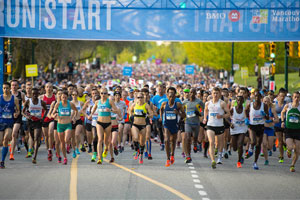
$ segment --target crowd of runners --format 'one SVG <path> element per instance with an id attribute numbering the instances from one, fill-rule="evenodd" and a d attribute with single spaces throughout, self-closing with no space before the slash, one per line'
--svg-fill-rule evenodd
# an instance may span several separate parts
<path id="1" fill-rule="evenodd" d="M 231 151 L 238 151 L 236 168 L 241 168 L 245 159 L 251 160 L 253 155 L 253 169 L 258 170 L 258 158 L 263 154 L 265 161 L 265 165 L 269 165 L 269 158 L 274 150 L 279 149 L 279 163 L 283 163 L 285 155 L 291 159 L 290 171 L 294 172 L 300 149 L 300 95 L 298 91 L 290 95 L 282 87 L 276 95 L 271 91 L 262 91 L 252 88 L 215 84 L 191 84 L 180 83 L 174 84 L 161 82 L 150 85 L 146 84 L 139 88 L 115 84 L 110 87 L 103 84 L 63 84 L 54 86 L 49 82 L 39 87 L 35 87 L 32 82 L 25 82 L 22 87 L 16 79 L 8 83 L 3 83 L 3 93 L 0 100 L 0 143 L 2 154 L 0 168 L 5 168 L 5 161 L 7 154 L 9 160 L 14 160 L 15 151 L 19 150 L 19 142 L 23 143 L 27 151 L 26 158 L 31 158 L 34 165 L 38 159 L 47 159 L 51 161 L 56 157 L 58 163 L 68 164 L 67 154 L 71 153 L 74 159 L 79 154 L 85 152 L 91 154 L 91 161 L 101 165 L 104 159 L 110 153 L 110 162 L 114 162 L 116 156 L 124 151 L 134 151 L 133 159 L 143 165 L 143 159 L 154 160 L 156 155 L 152 155 L 151 148 L 153 142 L 160 142 L 160 150 L 166 152 L 166 168 L 175 163 L 175 149 L 179 148 L 186 164 L 192 162 L 192 152 L 203 152 L 203 157 L 211 159 L 211 167 L 214 169 L 231 155 Z M 38 157 L 38 150 L 44 142 L 48 152 L 47 158 Z M 200 159 L 199 154 L 194 154 L 193 159 Z"/>

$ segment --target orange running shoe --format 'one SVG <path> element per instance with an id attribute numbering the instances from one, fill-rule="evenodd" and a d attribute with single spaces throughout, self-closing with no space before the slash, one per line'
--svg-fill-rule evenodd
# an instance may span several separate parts
<path id="1" fill-rule="evenodd" d="M 241 162 L 237 162 L 237 168 L 242 168 Z"/>
<path id="2" fill-rule="evenodd" d="M 173 165 L 175 161 L 174 156 L 171 156 L 170 160 L 171 164 L 172 165 Z"/>
<path id="3" fill-rule="evenodd" d="M 9 160 L 15 160 L 14 157 L 14 155 L 12 154 L 10 154 Z"/>
<path id="4" fill-rule="evenodd" d="M 170 167 L 171 163 L 170 165 L 170 160 L 167 160 L 165 166 L 166 167 Z"/>

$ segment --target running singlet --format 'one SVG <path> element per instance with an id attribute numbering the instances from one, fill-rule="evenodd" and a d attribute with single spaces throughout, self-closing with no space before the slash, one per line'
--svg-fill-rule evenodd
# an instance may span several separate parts
<path id="1" fill-rule="evenodd" d="M 14 101 L 14 97 L 12 94 L 10 101 L 5 101 L 3 95 L 1 95 L 0 102 L 0 123 L 14 124 L 14 119 L 13 115 L 15 111 L 14 106 L 15 106 Z"/>
<path id="2" fill-rule="evenodd" d="M 224 119 L 222 118 L 218 119 L 217 117 L 218 113 L 219 115 L 223 115 L 224 114 L 224 110 L 221 107 L 221 100 L 219 99 L 217 103 L 214 104 L 212 101 L 213 100 L 209 101 L 208 106 L 208 120 L 207 125 L 209 126 L 216 127 L 220 127 L 224 126 Z"/>
<path id="3" fill-rule="evenodd" d="M 163 124 L 166 126 L 176 126 L 178 119 L 177 114 L 173 111 L 176 110 L 177 110 L 177 104 L 175 101 L 173 107 L 170 107 L 169 102 L 167 102 L 164 110 L 163 120 Z"/>
<path id="4" fill-rule="evenodd" d="M 296 108 L 292 108 L 292 103 L 290 103 L 289 102 L 288 107 L 286 114 L 286 128 L 291 129 L 300 129 L 300 105 Z"/>
<path id="5" fill-rule="evenodd" d="M 31 116 L 31 120 L 34 121 L 38 121 L 42 119 L 42 111 L 43 109 L 41 104 L 41 100 L 39 98 L 38 100 L 38 104 L 34 105 L 36 104 L 33 104 L 31 97 L 29 100 L 29 106 L 28 110 L 29 110 Z"/>
<path id="6" fill-rule="evenodd" d="M 107 116 L 111 116 L 111 111 L 105 111 L 108 109 L 106 108 L 111 109 L 111 106 L 109 102 L 109 101 L 108 97 L 106 101 L 104 104 L 102 104 L 100 99 L 98 102 L 98 106 L 97 104 L 98 110 L 98 116 L 102 116 L 103 117 Z"/>
<path id="7" fill-rule="evenodd" d="M 231 123 L 233 124 L 234 128 L 230 128 L 230 131 L 231 135 L 239 134 L 244 133 L 246 133 L 248 129 L 248 127 L 245 123 L 246 116 L 245 114 L 245 110 L 244 106 L 243 109 L 241 113 L 237 113 L 236 108 L 237 107 L 233 107 L 233 114 L 231 118 Z"/>
<path id="8" fill-rule="evenodd" d="M 86 114 L 89 115 L 91 114 L 91 111 L 94 105 L 94 101 L 93 103 L 92 99 L 88 100 L 90 101 L 89 104 L 89 106 L 86 110 Z M 93 123 L 87 118 L 85 118 L 85 122 L 89 124 Z M 98 116 L 97 113 L 96 115 Z"/>
<path id="9" fill-rule="evenodd" d="M 128 122 L 129 122 L 129 116 L 128 112 L 130 101 L 126 99 L 127 100 L 123 100 L 125 102 L 126 106 L 126 111 L 124 115 L 125 123 Z M 121 100 L 123 99 L 119 99 Z"/>
<path id="10" fill-rule="evenodd" d="M 279 117 L 279 122 L 275 124 L 275 127 L 277 127 L 281 128 L 281 122 L 282 124 L 281 120 L 281 116 L 280 118 L 281 114 L 281 113 L 286 103 L 285 100 L 282 107 L 280 107 L 277 100 L 275 100 L 275 108 L 276 112 Z"/>
<path id="11" fill-rule="evenodd" d="M 80 112 L 81 108 L 81 102 L 79 101 L 78 100 L 77 104 L 74 104 L 76 108 L 78 110 L 78 114 Z M 72 112 L 73 112 L 73 111 L 72 110 Z"/>
<path id="12" fill-rule="evenodd" d="M 67 101 L 67 105 L 65 108 L 62 104 L 62 102 L 59 103 L 58 112 L 58 116 L 71 116 L 71 108 L 70 103 L 71 102 Z"/>
<path id="13" fill-rule="evenodd" d="M 46 103 L 47 109 L 48 110 L 49 110 L 52 103 L 52 102 L 56 100 L 55 96 L 53 93 L 52 97 L 49 98 L 45 95 L 44 95 L 42 100 Z M 44 122 L 49 122 L 53 120 L 51 119 L 50 119 L 47 117 L 45 117 Z M 43 117 L 45 112 L 43 109 L 42 116 Z"/>
<path id="14" fill-rule="evenodd" d="M 134 109 L 134 117 L 143 118 L 145 118 L 147 113 L 146 106 L 147 103 L 144 103 L 144 104 L 140 106 L 141 105 L 135 104 Z"/>
<path id="15" fill-rule="evenodd" d="M 253 106 L 253 102 L 251 102 L 250 107 L 250 114 L 249 112 L 250 124 L 253 125 L 263 125 L 265 123 L 265 119 L 263 115 L 262 116 L 262 112 L 264 112 L 264 105 L 265 104 L 261 103 L 261 106 L 259 110 L 255 110 Z"/>
<path id="16" fill-rule="evenodd" d="M 24 116 L 22 116 L 22 121 L 27 121 L 27 118 Z M 25 94 L 25 102 L 31 98 L 28 98 Z M 21 112 L 23 109 L 23 105 L 22 103 Z"/>

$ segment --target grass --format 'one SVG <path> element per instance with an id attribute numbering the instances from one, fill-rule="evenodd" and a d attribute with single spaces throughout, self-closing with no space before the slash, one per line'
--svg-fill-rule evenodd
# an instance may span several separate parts
<path id="1" fill-rule="evenodd" d="M 300 79 L 298 71 L 297 73 L 289 73 L 288 76 L 288 84 L 289 92 L 291 93 L 297 90 L 299 91 L 300 89 Z M 284 81 L 285 79 L 284 74 L 275 74 L 275 81 L 276 89 L 277 93 L 278 91 L 282 86 L 284 89 Z M 246 80 L 247 87 L 248 86 L 258 87 L 257 86 L 257 77 L 255 76 L 249 76 Z M 241 72 L 239 71 L 238 70 L 235 74 L 234 78 L 234 82 L 239 84 L 241 85 L 245 85 L 245 80 L 241 78 Z"/>

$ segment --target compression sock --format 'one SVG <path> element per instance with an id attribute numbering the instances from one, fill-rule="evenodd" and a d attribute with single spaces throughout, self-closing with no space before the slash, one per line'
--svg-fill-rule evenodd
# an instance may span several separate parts
<path id="1" fill-rule="evenodd" d="M 134 142 L 134 146 L 136 152 L 137 151 L 139 150 L 139 143 L 138 142 Z"/>
<path id="2" fill-rule="evenodd" d="M 3 147 L 2 150 L 2 162 L 4 162 L 7 154 L 8 152 L 8 147 Z"/>
<path id="3" fill-rule="evenodd" d="M 151 154 L 152 144 L 151 139 L 149 139 L 149 147 L 148 154 Z"/>
<path id="4" fill-rule="evenodd" d="M 143 155 L 145 147 L 146 146 L 140 146 L 140 154 Z"/>

